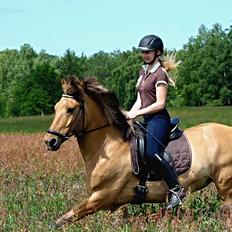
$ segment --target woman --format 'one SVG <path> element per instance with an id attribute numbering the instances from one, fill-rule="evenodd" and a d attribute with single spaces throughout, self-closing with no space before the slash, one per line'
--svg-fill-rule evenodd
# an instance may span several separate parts
<path id="1" fill-rule="evenodd" d="M 141 55 L 144 62 L 143 68 L 140 72 L 140 76 L 138 80 L 137 87 L 138 92 L 137 95 L 137 99 L 130 111 L 126 113 L 129 119 L 133 119 L 139 116 L 143 115 L 147 130 L 146 139 L 146 152 L 150 170 L 153 170 L 161 176 L 168 186 L 170 194 L 170 201 L 167 206 L 167 210 L 173 208 L 181 204 L 184 197 L 185 196 L 184 189 L 180 187 L 175 170 L 171 168 L 168 162 L 164 158 L 163 154 L 168 142 L 170 131 L 170 117 L 166 107 L 166 101 L 168 89 L 168 83 L 169 81 L 167 73 L 162 65 L 163 61 L 163 42 L 158 36 L 152 35 L 147 35 L 141 39 L 138 47 L 141 51 Z"/>

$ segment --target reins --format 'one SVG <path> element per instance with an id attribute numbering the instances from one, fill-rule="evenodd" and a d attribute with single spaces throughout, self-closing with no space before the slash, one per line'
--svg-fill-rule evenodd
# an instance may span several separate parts
<path id="1" fill-rule="evenodd" d="M 75 137 L 80 137 L 84 135 L 98 130 L 102 129 L 111 125 L 112 124 L 107 123 L 109 124 L 106 124 L 102 126 L 92 129 L 85 131 L 80 132 L 76 134 L 75 133 Z"/>

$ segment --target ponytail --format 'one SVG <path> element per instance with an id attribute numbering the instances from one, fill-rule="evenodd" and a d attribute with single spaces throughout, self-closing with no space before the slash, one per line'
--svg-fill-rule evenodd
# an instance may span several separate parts
<path id="1" fill-rule="evenodd" d="M 177 71 L 177 66 L 182 62 L 180 61 L 176 62 L 175 58 L 176 58 L 174 53 L 170 54 L 167 54 L 167 56 L 165 56 L 162 54 L 158 56 L 158 60 L 163 68 L 164 68 L 167 73 L 168 73 L 172 71 Z M 175 82 L 176 82 L 174 77 L 170 77 L 170 75 L 168 75 L 169 80 L 171 85 L 174 86 L 175 86 Z"/>

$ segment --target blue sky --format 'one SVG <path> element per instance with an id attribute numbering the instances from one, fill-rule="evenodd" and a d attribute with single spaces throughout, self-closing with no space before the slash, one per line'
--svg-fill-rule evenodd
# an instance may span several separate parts
<path id="1" fill-rule="evenodd" d="M 169 49 L 175 48 L 180 50 L 183 45 L 187 43 L 189 38 L 196 35 L 201 24 L 205 24 L 206 27 L 210 29 L 214 23 L 218 23 L 222 25 L 223 29 L 228 28 L 232 23 L 232 0 L 222 0 L 218 1 L 210 0 L 194 0 L 190 1 L 184 0 L 168 0 L 164 1 L 148 0 L 116 0 L 114 1 L 106 0 L 5 0 L 0 0 L 0 51 L 9 48 L 13 48 L 20 49 L 21 44 L 28 43 L 38 52 L 43 49 L 50 54 L 62 56 L 67 48 L 75 51 L 78 56 L 83 53 L 88 56 L 100 51 L 111 52 L 117 50 L 131 50 L 134 45 L 136 47 L 141 37 L 148 34 L 154 34 L 158 35 L 163 39 L 165 46 Z"/>

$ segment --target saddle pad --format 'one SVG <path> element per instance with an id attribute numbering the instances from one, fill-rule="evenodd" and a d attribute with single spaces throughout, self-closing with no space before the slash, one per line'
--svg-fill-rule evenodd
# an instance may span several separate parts
<path id="1" fill-rule="evenodd" d="M 172 166 L 174 165 L 178 176 L 179 175 L 180 175 L 187 171 L 191 166 L 192 156 L 191 149 L 187 138 L 183 132 L 182 136 L 176 140 L 170 141 L 166 149 L 166 154 L 170 156 L 170 165 Z M 141 178 L 143 174 L 144 164 L 142 160 L 140 155 L 138 155 L 139 152 L 137 147 L 136 138 L 133 138 L 131 142 L 131 154 L 132 172 L 139 178 Z M 161 178 L 157 173 L 153 172 L 149 172 L 147 179 L 147 180 L 152 181 L 161 180 Z"/>
<path id="2" fill-rule="evenodd" d="M 169 142 L 168 147 L 167 145 L 166 151 L 171 155 L 174 165 L 176 169 L 177 174 L 180 175 L 185 172 L 191 167 L 192 155 L 190 146 L 186 136 L 185 137 L 185 133 L 183 133 L 181 137 L 179 139 Z"/>

